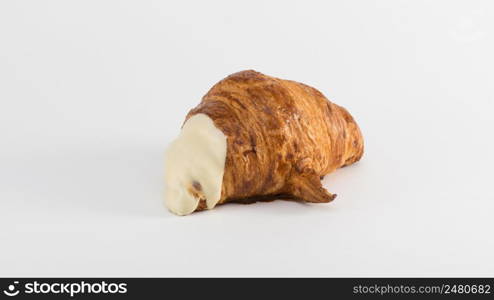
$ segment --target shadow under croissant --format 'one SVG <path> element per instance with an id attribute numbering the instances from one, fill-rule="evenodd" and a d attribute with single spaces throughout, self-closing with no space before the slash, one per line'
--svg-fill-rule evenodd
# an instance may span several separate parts
<path id="1" fill-rule="evenodd" d="M 268 195 L 256 196 L 246 198 L 236 199 L 231 199 L 220 205 L 231 204 L 241 204 L 248 205 L 253 204 L 259 202 L 272 202 L 276 200 L 281 200 L 295 202 L 301 204 L 306 204 L 314 202 L 309 202 L 299 197 L 293 195 L 287 194 L 276 194 L 272 195 Z M 201 199 L 197 208 L 196 211 L 200 211 L 207 210 L 207 205 L 205 199 Z M 337 194 L 332 194 L 332 198 L 329 202 L 330 202 L 336 198 Z"/>

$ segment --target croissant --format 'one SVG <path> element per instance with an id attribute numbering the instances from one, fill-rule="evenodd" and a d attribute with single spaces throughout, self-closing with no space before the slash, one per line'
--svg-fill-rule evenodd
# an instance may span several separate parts
<path id="1" fill-rule="evenodd" d="M 307 85 L 293 81 L 280 79 L 251 70 L 247 70 L 230 75 L 213 86 L 203 98 L 201 103 L 188 113 L 179 136 L 167 149 L 165 157 L 166 168 L 165 177 L 165 203 L 169 210 L 178 215 L 186 215 L 196 211 L 213 208 L 217 205 L 228 202 L 250 202 L 279 199 L 291 199 L 315 203 L 324 203 L 332 201 L 336 195 L 328 192 L 321 184 L 321 177 L 339 168 L 356 162 L 362 157 L 364 147 L 363 138 L 358 126 L 346 109 L 328 101 L 321 92 Z"/>

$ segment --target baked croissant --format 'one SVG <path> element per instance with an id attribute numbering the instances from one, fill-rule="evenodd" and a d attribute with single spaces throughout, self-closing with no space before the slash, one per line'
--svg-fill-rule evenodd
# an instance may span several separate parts
<path id="1" fill-rule="evenodd" d="M 170 211 L 179 215 L 186 215 L 198 210 L 211 209 L 220 204 L 233 201 L 248 202 L 261 200 L 292 199 L 315 203 L 331 202 L 337 196 L 328 192 L 321 184 L 321 177 L 339 168 L 357 162 L 363 155 L 363 138 L 358 126 L 348 111 L 326 99 L 323 94 L 314 88 L 298 82 L 274 78 L 252 70 L 247 70 L 230 75 L 212 87 L 197 107 L 191 110 L 187 116 L 180 135 L 170 146 L 166 154 L 166 189 L 165 202 Z"/>

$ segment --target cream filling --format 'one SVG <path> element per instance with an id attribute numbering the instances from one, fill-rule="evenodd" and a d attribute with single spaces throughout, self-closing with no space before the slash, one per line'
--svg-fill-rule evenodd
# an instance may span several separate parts
<path id="1" fill-rule="evenodd" d="M 197 209 L 200 199 L 205 199 L 208 209 L 212 208 L 220 201 L 227 148 L 227 139 L 223 132 L 216 127 L 212 119 L 204 114 L 198 114 L 191 117 L 184 125 L 178 138 L 173 141 L 167 150 L 165 156 L 165 204 L 170 211 L 178 215 L 188 215 Z"/>

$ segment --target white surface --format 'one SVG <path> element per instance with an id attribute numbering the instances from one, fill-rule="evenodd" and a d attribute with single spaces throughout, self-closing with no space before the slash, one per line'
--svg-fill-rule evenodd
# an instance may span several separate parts
<path id="1" fill-rule="evenodd" d="M 493 209 L 494 129 L 494 2 L 490 1 L 390 1 L 131 1 L 0 1 L 0 276 L 494 276 Z M 361 163 L 338 171 L 324 180 L 330 191 L 340 196 L 330 205 L 309 205 L 280 201 L 250 205 L 227 205 L 186 217 L 173 216 L 162 206 L 164 149 L 177 134 L 185 116 L 214 83 L 230 73 L 251 68 L 271 75 L 311 84 L 351 112 L 362 128 L 367 150 Z"/>

